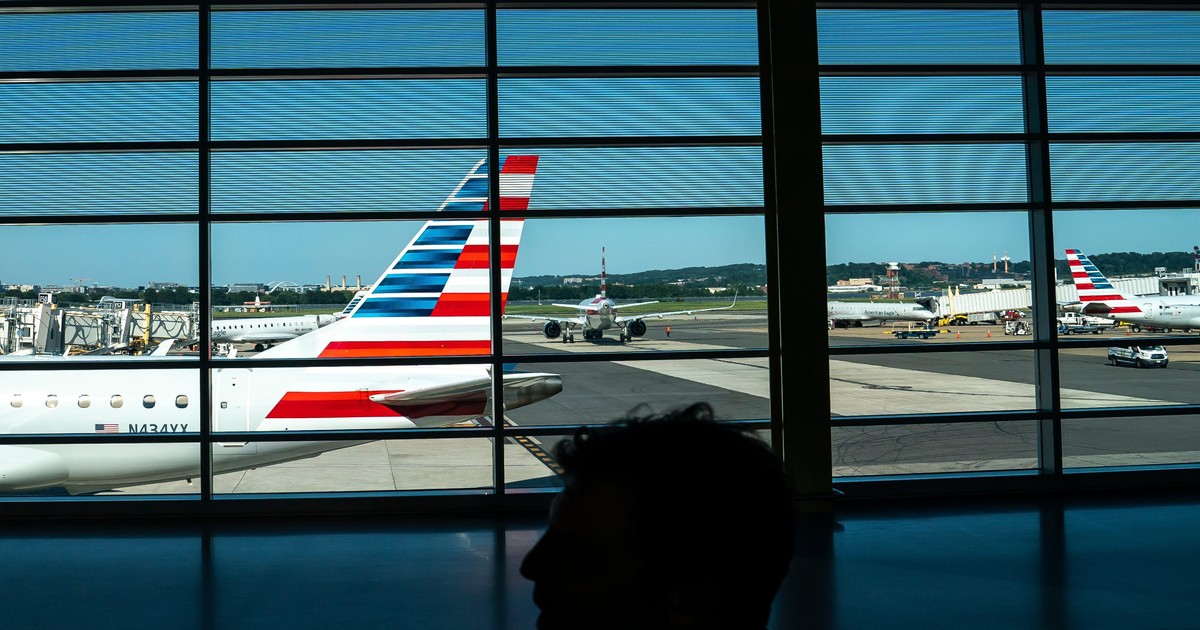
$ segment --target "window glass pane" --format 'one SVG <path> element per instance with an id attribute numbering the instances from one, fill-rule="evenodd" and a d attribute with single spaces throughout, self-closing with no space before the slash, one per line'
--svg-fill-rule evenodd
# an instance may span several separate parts
<path id="1" fill-rule="evenodd" d="M 562 390 L 551 403 L 533 403 L 506 411 L 506 421 L 515 426 L 535 426 L 609 422 L 628 413 L 659 413 L 703 401 L 711 404 L 718 420 L 764 420 L 770 417 L 768 358 L 763 358 L 602 361 L 582 361 L 562 363 L 519 362 L 513 371 L 537 374 L 552 373 L 561 375 Z M 572 351 L 587 352 L 588 348 L 578 349 L 578 343 Z"/>
<path id="2" fill-rule="evenodd" d="M 212 136 L 214 140 L 275 140 L 482 137 L 487 134 L 483 79 L 357 80 L 223 81 L 212 83 Z"/>
<path id="3" fill-rule="evenodd" d="M 1021 80 L 1015 76 L 891 77 L 827 76 L 820 79 L 821 101 L 821 130 L 826 134 L 939 133 L 1020 133 L 1024 130 Z"/>
<path id="4" fill-rule="evenodd" d="M 760 89 L 757 77 L 727 77 L 697 78 L 678 77 L 674 78 L 568 78 L 502 79 L 499 83 L 501 134 L 507 136 L 541 137 L 550 136 L 678 136 L 701 135 L 757 135 L 761 133 Z"/>
<path id="5" fill-rule="evenodd" d="M 164 340 L 184 341 L 195 338 L 197 322 L 191 303 L 198 299 L 198 226 L 187 224 L 0 225 L 0 257 L 4 270 L 4 300 L 0 307 L 0 355 L 35 355 L 62 360 L 81 361 L 98 357 L 77 355 L 126 355 L 152 352 Z M 110 391 L 82 390 L 76 394 L 86 394 L 98 401 L 120 394 L 139 401 L 143 393 L 122 388 Z M 44 253 L 51 243 L 56 255 L 48 257 Z M 131 264 L 133 255 L 146 264 Z M 151 337 L 146 344 L 147 318 Z M 144 312 L 147 301 L 151 312 Z"/>
<path id="6" fill-rule="evenodd" d="M 1024 202 L 1028 200 L 1025 147 L 1014 144 L 997 145 L 969 144 L 939 145 L 827 146 L 823 147 L 824 190 L 827 204 L 971 203 Z"/>
<path id="7" fill-rule="evenodd" d="M 716 10 L 622 9 L 568 9 L 556 10 L 534 9 L 502 9 L 497 11 L 498 60 L 501 66 L 539 65 L 649 65 L 758 64 L 757 19 L 753 9 Z"/>
<path id="8" fill-rule="evenodd" d="M 1174 200 L 1190 200 L 1200 197 L 1200 184 L 1194 176 L 1200 166 L 1200 143 L 1189 142 L 1156 143 L 1136 142 L 1132 143 L 1102 143 L 1052 144 L 1050 148 L 1053 195 L 1059 201 Z"/>
<path id="9" fill-rule="evenodd" d="M 217 68 L 296 68 L 344 66 L 353 67 L 397 67 L 481 65 L 484 61 L 483 15 L 482 10 L 333 10 L 235 11 L 214 11 L 212 15 L 212 67 Z"/>
<path id="10" fill-rule="evenodd" d="M 200 485 L 194 482 L 200 470 L 199 451 L 197 443 L 123 444 L 78 442 L 62 444 L 2 444 L 4 474 L 0 481 L 0 493 L 7 497 L 28 495 L 83 494 L 97 493 L 102 496 L 133 496 L 147 494 L 196 494 Z M 97 407 L 87 410 L 81 410 L 70 405 L 62 405 L 55 409 L 43 409 L 46 413 L 61 416 L 105 415 L 106 411 Z M 162 414 L 162 410 L 150 412 L 138 408 L 138 415 Z M 122 425 L 120 433 L 127 433 Z"/>
<path id="11" fill-rule="evenodd" d="M 212 208 L 214 213 L 273 212 L 374 212 L 437 211 L 479 160 L 485 157 L 483 150 L 382 150 L 309 151 L 220 151 L 212 153 Z M 475 192 L 486 195 L 486 188 Z"/>
<path id="12" fill-rule="evenodd" d="M 1032 331 L 1032 276 L 1029 256 L 1028 215 L 1023 212 L 939 212 L 935 213 L 897 213 L 827 214 L 825 220 L 827 291 L 830 346 L 936 341 L 1027 341 Z M 958 239 L 928 239 L 928 235 L 941 233 L 952 225 Z"/>
<path id="13" fill-rule="evenodd" d="M 1035 421 L 1010 421 L 948 424 L 903 424 L 863 427 L 842 427 L 835 425 L 832 430 L 833 478 L 891 475 L 966 473 L 993 471 L 1033 470 L 1037 464 L 1036 453 L 1037 429 Z"/>
<path id="14" fill-rule="evenodd" d="M 485 416 L 490 416 L 490 371 L 486 365 L 379 365 L 317 369 L 291 368 L 255 368 L 254 356 L 212 371 L 213 428 L 215 432 L 438 428 L 474 427 Z M 559 393 L 559 378 L 553 374 L 505 374 L 505 387 L 524 404 L 533 405 Z M 325 451 L 322 443 L 280 442 L 258 455 L 313 454 Z M 226 451 L 244 456 L 254 455 L 254 448 Z M 264 359 L 269 354 L 254 355 Z"/>
<path id="15" fill-rule="evenodd" d="M 85 153 L 0 153 L 0 217 L 31 217 L 70 214 L 105 215 L 136 214 L 194 214 L 198 212 L 198 158 L 195 152 L 163 152 Z"/>
<path id="16" fill-rule="evenodd" d="M 1200 42 L 1194 35 L 1200 28 L 1200 11 L 1127 11 L 1047 10 L 1042 13 L 1044 51 L 1046 62 L 1052 64 L 1200 64 Z"/>
<path id="17" fill-rule="evenodd" d="M 87 142 L 196 141 L 198 137 L 198 92 L 196 82 L 165 82 L 106 82 L 88 83 L 0 84 L 0 142 Z"/>
<path id="18" fill-rule="evenodd" d="M 691 217 L 527 220 L 523 245 L 517 258 L 505 313 L 505 354 L 518 354 L 597 350 L 664 350 L 766 347 L 766 270 L 762 217 Z M 662 235 L 669 234 L 680 247 L 668 247 Z M 612 303 L 598 299 L 602 292 Z"/>
<path id="19" fill-rule="evenodd" d="M 1163 337 L 1187 337 L 1189 332 L 1200 327 L 1200 266 L 1196 247 L 1164 247 L 1162 234 L 1187 234 L 1200 227 L 1200 212 L 1193 209 L 1141 209 L 1118 211 L 1059 212 L 1055 221 L 1055 241 L 1063 247 L 1056 256 L 1056 271 L 1061 283 L 1057 290 L 1059 302 L 1067 312 L 1083 311 L 1086 316 L 1097 321 L 1115 320 L 1119 332 L 1136 338 L 1121 341 L 1153 343 Z M 1130 224 L 1137 224 L 1137 232 L 1123 228 Z"/>
<path id="20" fill-rule="evenodd" d="M 483 438 L 449 438 L 358 441 L 217 443 L 213 447 L 215 476 L 214 489 L 217 494 L 293 493 L 300 492 L 373 492 L 407 490 L 489 489 L 493 487 L 492 440 Z M 514 458 L 532 459 L 532 455 L 516 444 L 506 450 Z M 280 463 L 250 467 L 240 462 L 250 458 Z"/>
<path id="21" fill-rule="evenodd" d="M 1061 399 L 1063 408 L 1140 407 L 1197 403 L 1190 391 L 1181 391 L 1180 386 L 1185 376 L 1179 368 L 1187 366 L 1195 355 L 1195 346 L 1162 345 L 1158 339 L 1127 339 L 1122 332 L 1115 331 L 1106 335 L 1111 345 L 1106 347 L 1084 348 L 1067 347 L 1060 350 L 1059 361 L 1063 392 Z M 1168 368 L 1173 359 L 1175 371 Z"/>
<path id="22" fill-rule="evenodd" d="M 642 147 L 598 148 L 527 148 L 524 152 L 539 155 L 537 182 L 530 200 L 530 209 L 547 210 L 641 208 L 687 208 L 733 206 L 761 206 L 763 202 L 763 170 L 761 146 L 748 147 Z"/>
<path id="23" fill-rule="evenodd" d="M 1100 467 L 1127 466 L 1152 466 L 1200 463 L 1200 433 L 1197 429 L 1197 417 L 1193 414 L 1174 416 L 1138 416 L 1111 418 L 1068 419 L 1063 422 L 1063 452 L 1064 468 L 1082 469 Z M 1161 375 L 1155 370 L 1144 370 L 1148 375 L 1130 374 L 1131 378 L 1145 386 L 1148 379 Z M 1173 394 L 1182 394 L 1191 399 L 1190 391 L 1172 390 Z M 1161 393 L 1168 393 L 1163 389 L 1157 389 Z"/>
<path id="24" fill-rule="evenodd" d="M 819 55 L 821 64 L 903 64 L 936 63 L 947 64 L 1000 63 L 1015 64 L 1020 62 L 1018 13 L 1014 10 L 890 10 L 822 9 L 817 11 Z"/>
<path id="25" fill-rule="evenodd" d="M 1193 132 L 1200 130 L 1197 120 L 1200 113 L 1200 80 L 1195 77 L 1132 76 L 1114 77 L 1073 77 L 1051 76 L 1046 79 L 1050 131 L 1058 133 L 1081 132 Z"/>
<path id="26" fill-rule="evenodd" d="M 1035 408 L 1033 352 L 1024 350 L 988 350 L 973 352 L 861 354 L 839 354 L 830 359 L 830 395 L 835 427 L 838 417 L 1026 410 Z"/>
<path id="27" fill-rule="evenodd" d="M 235 344 L 242 348 L 280 344 L 302 334 L 304 338 L 272 349 L 268 355 L 287 358 L 478 355 L 490 353 L 489 225 L 483 219 L 430 222 L 322 222 L 213 224 L 213 302 L 219 311 L 233 311 L 231 320 L 223 316 L 213 321 L 218 341 Z M 502 241 L 516 253 L 521 235 L 521 221 L 502 224 Z M 311 336 L 306 334 L 342 318 L 335 327 Z M 272 247 L 258 242 L 266 232 L 272 233 Z"/>
<path id="28" fill-rule="evenodd" d="M 89 70 L 142 70 L 196 68 L 198 56 L 198 18 L 195 12 L 159 12 L 66 13 L 0 13 L 0 72 L 84 71 Z"/>

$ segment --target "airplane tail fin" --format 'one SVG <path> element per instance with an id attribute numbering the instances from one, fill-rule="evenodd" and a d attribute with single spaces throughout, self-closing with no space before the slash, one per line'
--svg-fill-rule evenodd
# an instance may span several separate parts
<path id="1" fill-rule="evenodd" d="M 606 287 L 607 283 L 606 268 L 606 257 L 605 252 L 606 248 L 602 245 L 601 277 L 600 297 L 606 297 Z"/>
<path id="2" fill-rule="evenodd" d="M 488 219 L 429 219 L 363 296 L 356 295 L 339 320 L 310 333 L 270 348 L 255 356 L 266 358 L 319 357 L 406 357 L 464 355 L 490 354 L 489 231 Z M 500 171 L 500 210 L 525 210 L 528 206 L 539 156 L 508 156 Z M 487 211 L 488 175 L 486 160 L 479 161 L 438 209 Z M 523 226 L 523 218 L 501 218 L 500 225 L 501 308 L 506 302 Z"/>
<path id="3" fill-rule="evenodd" d="M 1081 312 L 1094 314 L 1103 313 L 1107 317 L 1119 319 L 1123 316 L 1138 316 L 1143 314 L 1142 310 L 1126 295 L 1117 290 L 1107 278 L 1098 269 L 1083 252 L 1077 249 L 1067 249 L 1066 252 L 1070 271 L 1082 305 Z"/>

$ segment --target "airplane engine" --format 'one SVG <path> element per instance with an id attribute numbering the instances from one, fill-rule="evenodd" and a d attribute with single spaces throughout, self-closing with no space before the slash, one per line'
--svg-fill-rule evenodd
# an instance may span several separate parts
<path id="1" fill-rule="evenodd" d="M 643 320 L 638 319 L 630 322 L 629 323 L 626 328 L 628 332 L 631 336 L 643 336 L 647 330 L 647 326 Z"/>
<path id="2" fill-rule="evenodd" d="M 549 321 L 544 324 L 542 331 L 545 337 L 549 339 L 555 339 L 559 337 L 562 331 L 559 323 L 554 321 Z"/>

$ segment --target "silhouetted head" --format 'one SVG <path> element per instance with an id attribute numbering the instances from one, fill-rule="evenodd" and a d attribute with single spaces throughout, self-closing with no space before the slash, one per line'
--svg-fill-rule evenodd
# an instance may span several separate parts
<path id="1" fill-rule="evenodd" d="M 716 422 L 708 404 L 700 403 L 664 414 L 625 417 L 609 425 L 580 429 L 555 450 L 564 471 L 565 488 L 552 505 L 547 532 L 522 562 L 521 573 L 534 582 L 534 601 L 541 610 L 538 627 L 544 630 L 555 628 L 764 628 L 791 558 L 795 532 L 791 484 L 779 460 L 764 442 L 735 426 Z"/>

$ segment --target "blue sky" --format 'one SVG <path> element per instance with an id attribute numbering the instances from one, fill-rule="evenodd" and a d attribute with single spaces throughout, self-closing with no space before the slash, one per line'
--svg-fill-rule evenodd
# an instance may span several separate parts
<path id="1" fill-rule="evenodd" d="M 762 220 L 756 217 L 697 217 L 662 219 L 580 219 L 527 221 L 516 266 L 516 276 L 584 274 L 595 275 L 600 271 L 601 247 L 606 249 L 607 269 L 610 274 L 683 267 L 765 262 Z M 0 283 L 140 286 L 152 280 L 197 284 L 197 229 L 194 224 L 116 225 L 0 226 Z M 344 274 L 351 285 L 361 273 L 363 283 L 372 283 L 417 231 L 421 221 L 275 224 L 226 224 L 214 226 L 212 278 L 215 284 L 286 281 L 302 284 L 323 284 L 328 274 L 337 285 Z"/>
<path id="2" fill-rule="evenodd" d="M 855 262 L 909 262 L 932 261 L 952 263 L 989 261 L 1006 253 L 1012 261 L 1029 260 L 1029 233 L 1026 214 L 1018 212 L 990 212 L 973 214 L 961 213 L 883 214 L 838 215 L 826 218 L 826 244 L 828 265 Z M 1193 246 L 1200 243 L 1200 210 L 1181 209 L 1177 210 L 1147 210 L 1059 212 L 1054 215 L 1055 258 L 1063 259 L 1067 248 L 1081 249 L 1089 255 L 1119 252 L 1138 252 L 1142 253 L 1192 251 Z"/>

